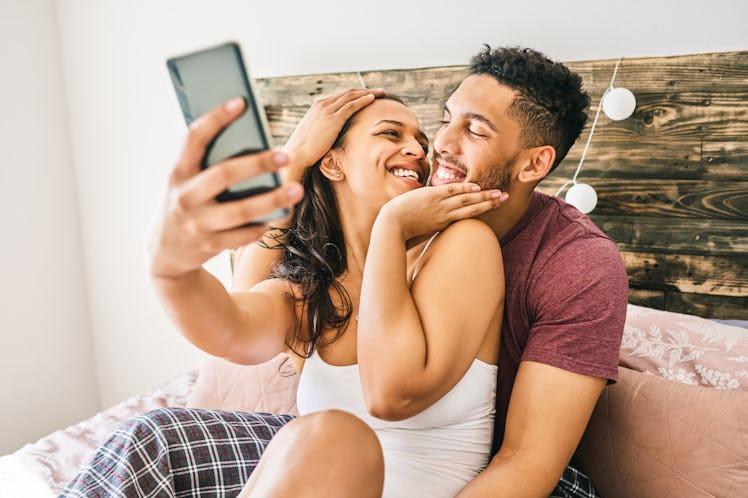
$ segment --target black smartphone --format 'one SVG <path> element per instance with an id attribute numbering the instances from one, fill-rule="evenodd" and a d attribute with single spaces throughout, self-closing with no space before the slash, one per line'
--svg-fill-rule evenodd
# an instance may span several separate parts
<path id="1" fill-rule="evenodd" d="M 260 151 L 270 148 L 270 138 L 264 108 L 252 86 L 239 45 L 233 41 L 228 43 L 167 59 L 167 66 L 185 120 L 187 125 L 207 112 L 235 97 L 242 97 L 245 101 L 245 110 L 242 115 L 220 132 L 208 146 L 201 167 L 205 168 L 230 158 Z M 243 198 L 272 190 L 281 185 L 279 175 L 275 172 L 269 172 L 233 185 L 217 196 L 217 201 L 224 202 Z M 255 221 L 260 223 L 286 216 L 288 209 L 279 209 Z"/>

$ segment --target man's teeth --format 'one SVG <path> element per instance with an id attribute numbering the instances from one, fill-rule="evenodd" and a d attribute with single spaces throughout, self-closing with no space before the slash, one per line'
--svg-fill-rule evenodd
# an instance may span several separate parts
<path id="1" fill-rule="evenodd" d="M 394 176 L 403 177 L 407 177 L 415 179 L 417 181 L 419 181 L 419 176 L 417 172 L 408 169 L 402 168 L 394 168 L 390 171 Z"/>
<path id="2" fill-rule="evenodd" d="M 440 168 L 438 168 L 435 174 L 436 177 L 443 180 L 453 180 L 457 178 L 457 177 L 458 176 L 446 169 Z"/>

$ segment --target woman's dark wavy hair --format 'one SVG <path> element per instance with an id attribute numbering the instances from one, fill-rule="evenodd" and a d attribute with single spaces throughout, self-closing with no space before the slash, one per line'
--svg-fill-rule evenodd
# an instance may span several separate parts
<path id="1" fill-rule="evenodd" d="M 553 146 L 556 152 L 556 158 L 551 171 L 560 163 L 579 136 L 587 120 L 587 112 L 590 102 L 589 96 L 582 88 L 582 78 L 561 63 L 552 61 L 541 53 L 528 48 L 506 47 L 492 49 L 487 44 L 484 49 L 473 57 L 469 66 L 470 74 L 483 74 L 492 76 L 500 83 L 516 90 L 519 94 L 511 105 L 508 112 L 510 116 L 517 120 L 521 128 L 520 138 L 522 147 L 533 147 L 547 145 Z"/>
<path id="2" fill-rule="evenodd" d="M 287 294 L 288 301 L 295 308 L 300 305 L 306 313 L 309 337 L 304 336 L 301 322 L 294 327 L 294 336 L 287 341 L 287 345 L 299 355 L 308 357 L 318 347 L 328 345 L 340 337 L 349 323 L 352 312 L 352 304 L 349 294 L 336 278 L 345 272 L 347 267 L 347 256 L 337 203 L 330 183 L 320 170 L 321 160 L 306 170 L 301 182 L 305 190 L 305 196 L 296 206 L 292 215 L 292 221 L 286 236 L 284 257 L 271 274 L 272 278 L 283 278 L 299 286 L 300 295 Z M 345 147 L 347 134 L 359 114 L 355 113 L 343 126 L 331 149 L 339 149 Z M 321 337 L 325 330 L 335 330 L 337 334 L 330 340 L 322 344 Z M 379 98 L 403 102 L 399 97 L 389 94 Z M 298 344 L 308 344 L 306 351 L 295 351 Z M 340 306 L 335 305 L 333 296 L 337 296 Z"/>

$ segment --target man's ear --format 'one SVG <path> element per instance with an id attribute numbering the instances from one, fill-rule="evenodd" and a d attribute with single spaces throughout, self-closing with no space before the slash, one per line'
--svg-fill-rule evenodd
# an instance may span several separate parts
<path id="1" fill-rule="evenodd" d="M 555 160 L 556 152 L 552 146 L 547 145 L 529 149 L 526 163 L 519 173 L 518 179 L 523 182 L 530 183 L 537 183 L 548 175 Z"/>
<path id="2" fill-rule="evenodd" d="M 331 181 L 339 181 L 343 179 L 343 171 L 333 151 L 328 151 L 320 162 L 319 168 L 323 175 Z"/>

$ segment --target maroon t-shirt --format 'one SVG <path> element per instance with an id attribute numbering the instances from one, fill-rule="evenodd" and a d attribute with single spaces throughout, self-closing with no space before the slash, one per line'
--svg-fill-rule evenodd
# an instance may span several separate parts
<path id="1" fill-rule="evenodd" d="M 494 452 L 498 450 L 503 439 L 506 415 L 513 386 L 520 362 L 526 360 L 547 364 L 581 374 L 616 380 L 620 344 L 624 326 L 628 293 L 627 274 L 615 242 L 604 234 L 589 218 L 557 197 L 535 192 L 526 213 L 501 240 L 506 283 L 505 311 L 500 350 L 494 438 Z"/>

